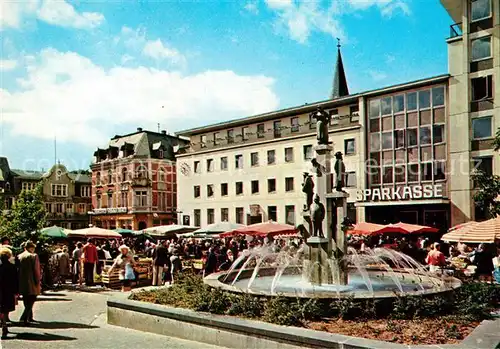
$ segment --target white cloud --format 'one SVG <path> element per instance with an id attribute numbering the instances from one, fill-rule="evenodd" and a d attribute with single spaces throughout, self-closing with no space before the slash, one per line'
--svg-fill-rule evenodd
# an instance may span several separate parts
<path id="1" fill-rule="evenodd" d="M 17 66 L 17 61 L 13 60 L 0 60 L 0 71 L 9 71 L 15 69 Z"/>
<path id="2" fill-rule="evenodd" d="M 185 63 L 185 58 L 178 50 L 174 48 L 170 48 L 164 45 L 160 39 L 153 41 L 147 41 L 144 47 L 142 52 L 144 56 L 150 57 L 158 61 L 167 60 L 174 64 L 181 64 Z"/>
<path id="3" fill-rule="evenodd" d="M 75 52 L 61 52 L 54 49 L 45 49 L 28 61 L 27 76 L 20 82 L 22 90 L 13 92 L 0 88 L 0 111 L 14 134 L 43 139 L 53 139 L 55 134 L 60 141 L 71 141 L 93 146 L 97 146 L 105 142 L 113 132 L 112 128 L 124 125 L 133 129 L 138 125 L 155 125 L 158 121 L 171 128 L 183 128 L 193 124 L 206 123 L 259 113 L 277 108 L 279 101 L 273 90 L 274 79 L 264 76 L 243 76 L 231 71 L 207 71 L 187 76 L 177 72 L 140 67 L 134 68 L 117 67 L 107 70 Z"/>
<path id="4" fill-rule="evenodd" d="M 399 0 L 396 0 L 381 9 L 381 11 L 382 15 L 388 17 L 392 17 L 396 11 L 400 10 L 403 14 L 407 15 L 411 15 L 411 11 L 407 3 L 404 2 Z"/>
<path id="5" fill-rule="evenodd" d="M 386 58 L 386 63 L 389 64 L 393 63 L 396 59 L 396 57 L 394 55 L 388 54 L 384 57 Z"/>
<path id="6" fill-rule="evenodd" d="M 250 1 L 245 4 L 244 9 L 248 12 L 252 13 L 253 14 L 257 14 L 259 13 L 258 2 L 256 1 Z"/>
<path id="7" fill-rule="evenodd" d="M 81 29 L 91 29 L 97 27 L 104 21 L 104 17 L 101 13 L 93 12 L 77 12 L 73 5 L 64 0 L 0 0 L 0 30 L 8 27 L 16 29 L 21 29 L 23 24 L 26 20 L 35 18 L 53 25 Z"/>
<path id="8" fill-rule="evenodd" d="M 407 0 L 348 0 L 349 5 L 354 9 L 359 10 L 365 10 L 373 6 L 378 7 L 380 11 L 383 16 L 390 17 L 399 9 L 404 15 L 408 15 L 411 13 Z"/>
<path id="9" fill-rule="evenodd" d="M 131 61 L 135 60 L 135 58 L 130 55 L 126 54 L 124 54 L 121 58 L 121 64 L 125 64 Z"/>
<path id="10" fill-rule="evenodd" d="M 368 72 L 370 76 L 375 82 L 379 82 L 386 79 L 387 78 L 387 74 L 383 72 L 379 71 L 373 71 L 373 70 Z"/>

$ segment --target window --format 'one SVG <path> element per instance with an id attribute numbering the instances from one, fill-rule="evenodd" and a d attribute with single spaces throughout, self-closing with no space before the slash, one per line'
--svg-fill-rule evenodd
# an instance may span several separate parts
<path id="1" fill-rule="evenodd" d="M 228 158 L 226 157 L 221 157 L 220 160 L 220 169 L 223 171 L 227 171 L 228 169 Z"/>
<path id="2" fill-rule="evenodd" d="M 393 149 L 393 133 L 391 132 L 384 132 L 386 133 L 382 133 L 382 149 L 385 150 L 389 149 Z"/>
<path id="3" fill-rule="evenodd" d="M 198 227 L 202 226 L 201 225 L 201 210 L 199 209 L 195 209 L 194 212 L 194 225 Z"/>
<path id="4" fill-rule="evenodd" d="M 277 220 L 277 207 L 275 206 L 268 206 L 268 220 L 276 222 Z"/>
<path id="5" fill-rule="evenodd" d="M 249 139 L 249 127 L 243 127 L 242 130 L 242 138 L 244 141 Z"/>
<path id="6" fill-rule="evenodd" d="M 254 194 L 258 194 L 259 192 L 259 181 L 257 180 L 252 180 L 251 183 L 251 193 Z"/>
<path id="7" fill-rule="evenodd" d="M 238 169 L 242 169 L 243 167 L 243 155 L 239 154 L 240 155 L 235 155 L 235 168 Z"/>
<path id="8" fill-rule="evenodd" d="M 228 144 L 230 144 L 234 143 L 234 131 L 235 130 L 231 129 L 227 131 L 227 140 Z"/>
<path id="9" fill-rule="evenodd" d="M 275 164 L 276 159 L 275 156 L 275 150 L 268 150 L 267 153 L 267 163 L 268 165 L 272 165 Z"/>
<path id="10" fill-rule="evenodd" d="M 52 184 L 51 187 L 51 192 L 53 197 L 67 197 L 68 195 L 68 185 L 64 184 Z"/>
<path id="11" fill-rule="evenodd" d="M 316 128 L 317 120 L 314 116 L 315 115 L 309 115 L 309 127 L 310 129 L 314 129 Z"/>
<path id="12" fill-rule="evenodd" d="M 354 171 L 349 171 L 351 172 L 346 172 L 346 187 L 350 187 L 352 188 L 357 187 L 356 172 Z"/>
<path id="13" fill-rule="evenodd" d="M 474 158 L 474 168 L 478 171 L 484 172 L 487 175 L 492 175 L 493 173 L 493 168 L 492 157 L 483 157 L 479 158 Z"/>
<path id="14" fill-rule="evenodd" d="M 332 109 L 329 113 L 331 117 L 330 121 L 330 125 L 338 125 L 339 120 L 338 117 L 338 109 Z"/>
<path id="15" fill-rule="evenodd" d="M 82 186 L 80 189 L 81 193 L 81 197 L 91 197 L 91 187 L 89 186 Z"/>
<path id="16" fill-rule="evenodd" d="M 81 214 L 85 214 L 86 212 L 86 205 L 84 204 L 79 204 L 78 207 L 78 213 Z"/>
<path id="17" fill-rule="evenodd" d="M 214 195 L 214 189 L 213 184 L 208 184 L 207 187 L 207 197 L 213 197 Z"/>
<path id="18" fill-rule="evenodd" d="M 407 140 L 408 146 L 414 146 L 418 145 L 418 142 L 417 129 L 408 129 L 407 132 Z"/>
<path id="19" fill-rule="evenodd" d="M 445 97 L 444 94 L 444 87 L 440 86 L 442 87 L 436 87 L 432 89 L 432 98 L 433 102 L 432 103 L 434 107 L 439 106 L 443 106 Z"/>
<path id="20" fill-rule="evenodd" d="M 158 174 L 158 182 L 163 183 L 167 182 L 166 181 L 166 174 L 164 169 L 162 168 L 161 167 L 158 171 L 157 176 Z"/>
<path id="21" fill-rule="evenodd" d="M 285 208 L 286 224 L 295 225 L 295 207 L 292 205 L 286 205 Z"/>
<path id="22" fill-rule="evenodd" d="M 268 193 L 275 193 L 276 191 L 276 179 L 272 178 L 273 179 L 268 179 L 267 184 L 268 182 Z"/>
<path id="23" fill-rule="evenodd" d="M 113 193 L 112 191 L 108 191 L 107 194 L 107 207 L 110 208 L 114 207 L 113 202 Z"/>
<path id="24" fill-rule="evenodd" d="M 471 59 L 472 61 L 476 61 L 489 58 L 491 57 L 491 36 L 487 36 L 489 37 L 484 37 L 476 39 L 471 41 Z"/>
<path id="25" fill-rule="evenodd" d="M 387 183 L 393 183 L 393 167 L 391 166 L 389 167 L 383 167 L 383 172 L 382 179 L 384 184 Z"/>
<path id="26" fill-rule="evenodd" d="M 158 207 L 160 210 L 161 211 L 165 211 L 167 207 L 167 193 L 165 192 L 159 192 L 158 195 Z"/>
<path id="27" fill-rule="evenodd" d="M 445 141 L 445 134 L 444 125 L 434 125 L 433 128 L 433 140 L 434 144 L 439 143 L 441 143 Z"/>
<path id="28" fill-rule="evenodd" d="M 236 215 L 236 223 L 239 224 L 243 224 L 244 222 L 244 209 L 241 207 L 236 207 L 235 211 Z"/>
<path id="29" fill-rule="evenodd" d="M 491 0 L 472 0 L 471 3 L 471 21 L 476 21 L 491 17 Z"/>
<path id="30" fill-rule="evenodd" d="M 407 170 L 408 172 L 407 174 L 408 178 L 408 182 L 418 182 L 419 178 L 419 165 L 417 164 L 411 164 L 407 166 Z"/>
<path id="31" fill-rule="evenodd" d="M 74 211 L 74 207 L 72 203 L 68 203 L 67 205 L 66 203 L 66 212 L 69 213 L 73 213 Z"/>
<path id="32" fill-rule="evenodd" d="M 207 172 L 213 172 L 214 170 L 214 163 L 213 159 L 208 159 L 206 160 L 207 166 Z"/>
<path id="33" fill-rule="evenodd" d="M 406 107 L 407 111 L 416 110 L 417 108 L 417 93 L 415 92 L 411 92 L 413 93 L 408 93 L 406 96 Z"/>
<path id="34" fill-rule="evenodd" d="M 254 152 L 252 153 L 251 154 L 251 166 L 258 166 L 259 164 L 259 159 L 258 154 L 259 156 L 258 152 Z"/>
<path id="35" fill-rule="evenodd" d="M 353 105 L 349 107 L 349 111 L 350 115 L 353 115 L 358 113 L 359 111 L 359 105 Z"/>
<path id="36" fill-rule="evenodd" d="M 378 99 L 374 99 L 376 100 L 370 100 L 369 105 L 369 117 L 372 118 L 378 118 L 380 115 L 380 100 Z"/>
<path id="37" fill-rule="evenodd" d="M 128 207 L 128 192 L 124 191 L 125 192 L 121 192 L 120 203 L 120 207 Z"/>
<path id="38" fill-rule="evenodd" d="M 200 144 L 201 148 L 205 148 L 207 145 L 207 137 L 206 135 L 202 135 L 201 137 L 200 135 Z"/>
<path id="39" fill-rule="evenodd" d="M 200 198 L 201 196 L 201 190 L 199 185 L 197 185 L 193 187 L 194 189 L 194 198 Z"/>
<path id="40" fill-rule="evenodd" d="M 257 125 L 257 137 L 260 138 L 264 138 L 265 136 L 265 124 L 262 123 Z"/>
<path id="41" fill-rule="evenodd" d="M 426 127 L 420 127 L 420 144 L 422 145 L 431 144 L 431 131 L 430 127 Z"/>
<path id="42" fill-rule="evenodd" d="M 401 165 L 399 166 L 395 166 L 395 179 L 396 183 L 402 183 L 406 182 L 406 169 L 405 165 Z"/>
<path id="43" fill-rule="evenodd" d="M 293 148 L 289 147 L 287 148 L 285 148 L 285 162 L 293 162 Z"/>
<path id="44" fill-rule="evenodd" d="M 36 183 L 30 182 L 23 182 L 22 185 L 22 190 L 24 191 L 28 191 L 32 190 L 36 187 Z M 89 188 L 88 186 L 87 188 Z"/>
<path id="45" fill-rule="evenodd" d="M 229 209 L 227 208 L 221 208 L 221 222 L 228 222 L 229 220 Z"/>
<path id="46" fill-rule="evenodd" d="M 113 183 L 113 174 L 112 170 L 108 170 L 108 181 L 106 182 L 110 183 L 108 184 Z"/>
<path id="47" fill-rule="evenodd" d="M 275 138 L 281 137 L 281 121 L 274 121 L 273 125 L 274 135 Z"/>
<path id="48" fill-rule="evenodd" d="M 145 166 L 142 165 L 138 167 L 136 171 L 136 174 L 138 178 L 148 178 L 147 170 Z"/>
<path id="49" fill-rule="evenodd" d="M 403 130 L 398 130 L 394 131 L 394 136 L 395 148 L 404 148 L 405 146 L 405 131 Z"/>
<path id="50" fill-rule="evenodd" d="M 163 149 L 159 149 L 158 152 L 158 157 L 159 159 L 163 159 L 164 157 L 164 151 Z"/>
<path id="51" fill-rule="evenodd" d="M 201 172 L 201 165 L 200 161 L 194 161 L 194 172 L 198 174 L 202 173 Z"/>
<path id="52" fill-rule="evenodd" d="M 299 124 L 299 118 L 297 117 L 292 117 L 291 120 L 291 132 L 299 132 L 300 127 Z"/>
<path id="53" fill-rule="evenodd" d="M 215 222 L 215 218 L 214 209 L 207 209 L 207 224 L 213 224 Z"/>
<path id="54" fill-rule="evenodd" d="M 419 109 L 428 108 L 430 107 L 430 90 L 424 90 L 418 92 L 419 102 Z"/>
<path id="55" fill-rule="evenodd" d="M 55 213 L 63 213 L 63 203 L 56 203 L 55 206 Z"/>
<path id="56" fill-rule="evenodd" d="M 148 198 L 147 191 L 139 191 L 135 192 L 135 206 L 138 207 L 147 207 L 148 205 Z"/>
<path id="57" fill-rule="evenodd" d="M 481 118 L 474 119 L 472 120 L 473 138 L 474 139 L 481 139 L 488 138 L 492 137 L 492 118 L 493 117 L 490 116 Z"/>
<path id="58" fill-rule="evenodd" d="M 432 167 L 432 163 L 422 163 L 421 166 L 421 180 L 424 181 L 432 181 L 432 174 L 433 176 Z"/>
<path id="59" fill-rule="evenodd" d="M 356 151 L 355 148 L 355 139 L 348 139 L 344 140 L 344 151 L 345 155 L 354 155 Z"/>
<path id="60" fill-rule="evenodd" d="M 96 194 L 96 205 L 98 209 L 102 208 L 102 196 L 100 191 L 99 190 Z"/>
<path id="61" fill-rule="evenodd" d="M 394 113 L 396 113 L 404 111 L 404 95 L 398 95 L 393 97 L 393 109 Z"/>
<path id="62" fill-rule="evenodd" d="M 388 115 L 392 114 L 392 101 L 391 97 L 389 97 L 381 99 L 381 107 L 382 115 Z"/>
<path id="63" fill-rule="evenodd" d="M 47 213 L 53 213 L 52 210 L 52 204 L 50 203 L 45 203 L 45 209 Z"/>
<path id="64" fill-rule="evenodd" d="M 313 157 L 313 146 L 311 145 L 305 145 L 304 144 L 303 149 L 304 160 L 311 160 Z"/>
<path id="65" fill-rule="evenodd" d="M 96 185 L 101 185 L 101 174 L 102 173 L 98 172 L 96 174 Z"/>
<path id="66" fill-rule="evenodd" d="M 372 152 L 381 150 L 380 149 L 380 137 L 379 133 L 374 133 L 370 135 L 370 151 Z"/>
<path id="67" fill-rule="evenodd" d="M 215 132 L 213 135 L 213 137 L 214 145 L 218 145 L 219 144 L 220 134 L 219 132 Z"/>
<path id="68" fill-rule="evenodd" d="M 471 79 L 472 91 L 472 100 L 477 101 L 492 98 L 493 94 L 492 75 Z"/>
<path id="69" fill-rule="evenodd" d="M 434 179 L 435 181 L 439 180 L 443 180 L 445 179 L 446 169 L 446 162 L 444 161 L 438 161 L 434 163 Z"/>
<path id="70" fill-rule="evenodd" d="M 235 185 L 235 191 L 236 195 L 242 195 L 243 193 L 243 182 L 236 182 Z"/>
<path id="71" fill-rule="evenodd" d="M 122 167 L 122 181 L 124 181 L 124 182 L 128 180 L 129 179 L 128 174 L 128 170 L 125 166 L 123 169 Z"/>
<path id="72" fill-rule="evenodd" d="M 288 192 L 294 191 L 294 178 L 292 177 L 288 177 L 286 178 L 285 179 L 285 191 Z"/>
<path id="73" fill-rule="evenodd" d="M 227 196 L 228 194 L 228 184 L 226 183 L 221 183 L 221 196 Z"/>

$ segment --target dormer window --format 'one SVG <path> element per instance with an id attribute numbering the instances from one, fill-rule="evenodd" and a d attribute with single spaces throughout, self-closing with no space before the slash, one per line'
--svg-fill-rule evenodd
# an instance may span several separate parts
<path id="1" fill-rule="evenodd" d="M 158 158 L 160 159 L 164 159 L 164 151 L 163 149 L 159 149 L 158 152 Z"/>

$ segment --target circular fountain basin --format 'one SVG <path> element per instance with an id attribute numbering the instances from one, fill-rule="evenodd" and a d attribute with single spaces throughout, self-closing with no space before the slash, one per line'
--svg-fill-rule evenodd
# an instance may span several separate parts
<path id="1" fill-rule="evenodd" d="M 259 275 L 250 283 L 253 272 L 251 269 L 243 270 L 235 281 L 236 275 L 241 271 L 223 272 L 209 275 L 203 280 L 206 284 L 231 292 L 246 293 L 265 296 L 277 296 L 309 298 L 344 298 L 348 297 L 359 298 L 390 298 L 398 296 L 435 294 L 445 292 L 461 286 L 461 282 L 457 279 L 452 277 L 431 277 L 427 275 L 420 275 L 402 270 L 398 270 L 391 275 L 378 270 L 368 270 L 364 276 L 355 270 L 350 269 L 348 279 L 348 285 L 325 284 L 319 285 L 314 285 L 305 280 L 301 274 L 286 272 L 277 280 L 275 280 L 276 268 L 264 268 L 259 271 Z"/>

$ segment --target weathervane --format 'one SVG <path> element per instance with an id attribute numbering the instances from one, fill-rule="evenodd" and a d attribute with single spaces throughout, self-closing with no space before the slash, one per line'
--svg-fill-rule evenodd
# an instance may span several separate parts
<path id="1" fill-rule="evenodd" d="M 340 38 L 336 38 L 338 42 L 337 46 L 340 50 L 341 45 L 340 42 Z"/>

